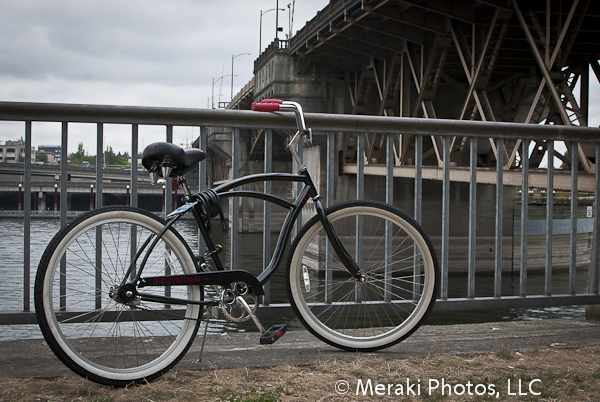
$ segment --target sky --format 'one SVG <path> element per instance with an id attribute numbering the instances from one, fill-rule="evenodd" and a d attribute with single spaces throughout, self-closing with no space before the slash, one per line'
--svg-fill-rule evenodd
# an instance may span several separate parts
<path id="1" fill-rule="evenodd" d="M 293 35 L 328 4 L 329 0 L 162 0 L 0 0 L 0 101 L 204 108 L 212 107 L 211 97 L 214 89 L 214 103 L 230 101 L 232 56 L 239 55 L 234 59 L 233 96 L 252 78 L 253 64 L 259 53 L 259 31 L 262 12 L 262 29 L 261 46 L 263 50 L 274 39 L 276 31 L 276 7 L 285 10 L 279 12 L 280 39 L 285 39 L 290 29 L 290 11 L 293 6 Z M 83 142 L 88 154 L 96 155 L 95 126 L 88 124 L 69 124 L 69 153 L 77 151 L 78 143 Z M 33 123 L 32 140 L 34 145 L 60 145 L 60 123 Z M 130 126 L 105 125 L 105 145 L 111 145 L 116 152 L 123 152 L 130 148 Z M 15 140 L 24 136 L 24 123 L 0 122 L 0 141 Z M 140 127 L 140 149 L 152 142 L 164 139 L 164 127 Z M 198 134 L 198 128 L 175 127 L 174 142 L 182 143 L 191 142 Z"/>
<path id="2" fill-rule="evenodd" d="M 261 48 L 265 49 L 275 36 L 275 7 L 279 6 L 279 24 L 284 32 L 279 34 L 282 40 L 290 30 L 290 10 L 293 9 L 292 36 L 328 4 L 329 0 L 164 0 L 0 0 L 0 101 L 206 108 L 231 99 L 232 56 L 237 56 L 234 61 L 233 95 L 252 78 L 253 64 Z M 96 155 L 95 125 L 70 123 L 68 153 L 76 152 L 80 142 L 88 155 Z M 126 125 L 105 125 L 105 146 L 112 146 L 116 153 L 130 150 L 131 127 Z M 33 123 L 32 145 L 59 145 L 61 128 L 59 123 Z M 591 74 L 590 127 L 600 124 L 600 91 L 595 75 Z M 140 126 L 140 150 L 152 142 L 165 140 L 165 128 L 160 126 Z M 15 140 L 24 136 L 24 122 L 0 122 L 0 141 Z M 198 135 L 199 128 L 174 127 L 174 143 L 190 144 Z M 262 34 L 259 48 L 261 12 L 262 16 Z"/>

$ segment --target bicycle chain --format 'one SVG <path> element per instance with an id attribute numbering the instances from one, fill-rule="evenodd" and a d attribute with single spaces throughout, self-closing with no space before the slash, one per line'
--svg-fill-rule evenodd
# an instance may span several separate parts
<path id="1" fill-rule="evenodd" d="M 134 307 L 139 310 L 143 310 L 144 311 L 158 313 L 160 310 L 160 314 L 166 316 L 174 317 L 175 318 L 182 319 L 182 316 L 177 314 L 171 313 L 166 312 L 163 310 L 150 309 L 139 306 Z M 183 319 L 197 321 L 203 321 L 205 317 L 199 318 L 193 318 L 183 317 Z"/>
<path id="2" fill-rule="evenodd" d="M 224 306 L 222 302 L 215 304 L 225 315 L 229 321 L 234 322 L 242 322 L 246 321 L 250 319 L 249 315 L 242 319 L 237 319 L 230 316 L 225 310 Z M 181 316 L 176 314 L 167 312 L 163 310 L 160 310 L 160 314 L 168 317 L 172 317 L 180 319 L 182 318 Z M 215 284 L 214 288 L 220 294 L 219 298 L 222 299 L 225 292 L 228 291 L 234 291 L 231 289 L 219 289 Z M 134 308 L 144 311 L 151 312 L 158 312 L 159 310 L 145 308 L 138 304 Z M 203 318 L 189 318 L 183 317 L 183 319 L 191 320 L 196 321 L 202 321 L 205 319 L 203 314 Z M 254 295 L 256 304 L 254 311 L 259 307 L 258 301 Z M 211 318 L 206 318 L 207 322 Z M 213 307 L 208 305 L 205 307 Z"/>

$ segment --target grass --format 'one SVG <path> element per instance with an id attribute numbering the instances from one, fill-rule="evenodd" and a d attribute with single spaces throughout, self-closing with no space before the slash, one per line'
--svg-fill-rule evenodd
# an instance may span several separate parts
<path id="1" fill-rule="evenodd" d="M 218 396 L 219 400 L 229 402 L 277 402 L 281 401 L 281 390 L 278 389 L 274 390 L 256 390 L 252 389 L 246 395 L 239 395 L 235 392 L 228 396 L 224 396 L 222 395 Z"/>
<path id="2" fill-rule="evenodd" d="M 97 385 L 77 376 L 43 379 L 0 378 L 0 401 L 80 401 L 95 402 L 126 401 L 212 401 L 216 402 L 359 401 L 535 401 L 543 402 L 562 401 L 581 401 L 600 402 L 600 346 L 577 349 L 551 349 L 513 352 L 508 346 L 502 346 L 497 352 L 475 355 L 447 356 L 385 360 L 372 356 L 359 356 L 351 362 L 323 361 L 316 365 L 306 366 L 283 366 L 259 369 L 243 368 L 222 370 L 172 371 L 151 384 L 121 388 L 114 388 Z M 382 384 L 393 389 L 398 385 L 421 383 L 421 395 L 394 395 L 357 395 L 355 391 L 359 378 L 364 382 L 371 378 L 373 385 Z M 428 392 L 429 378 L 450 385 L 443 393 L 439 388 Z M 346 394 L 339 395 L 333 386 L 340 380 L 348 381 L 350 388 Z M 479 394 L 468 395 L 463 386 L 470 384 Z M 517 395 L 519 380 L 526 395 Z M 498 394 L 489 395 L 487 391 L 491 388 Z M 535 394 L 529 391 L 529 384 L 533 381 L 532 390 Z"/>

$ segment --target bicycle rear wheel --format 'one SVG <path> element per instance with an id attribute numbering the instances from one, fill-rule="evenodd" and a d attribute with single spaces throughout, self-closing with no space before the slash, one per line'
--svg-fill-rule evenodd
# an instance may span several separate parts
<path id="1" fill-rule="evenodd" d="M 294 242 L 287 271 L 288 279 L 287 285 L 290 302 L 298 317 L 308 330 L 324 342 L 343 349 L 369 351 L 388 347 L 406 338 L 420 326 L 434 305 L 437 286 L 438 267 L 434 250 L 429 239 L 417 223 L 401 211 L 389 205 L 371 201 L 354 201 L 326 208 L 326 214 L 341 242 L 356 260 L 366 276 L 365 283 L 359 282 L 346 270 L 329 244 L 321 222 L 316 215 L 306 224 Z"/>
<path id="2" fill-rule="evenodd" d="M 180 360 L 191 345 L 197 332 L 202 314 L 200 305 L 172 306 L 139 300 L 138 294 L 168 295 L 187 300 L 203 300 L 200 286 L 148 287 L 141 289 L 129 288 L 131 297 L 124 296 L 127 292 L 116 295 L 124 280 L 132 259 L 148 237 L 159 233 L 165 223 L 146 211 L 127 207 L 106 207 L 84 215 L 62 230 L 51 241 L 41 259 L 35 283 L 35 306 L 39 325 L 48 344 L 60 360 L 79 375 L 103 384 L 123 386 L 152 380 L 166 372 Z M 178 233 L 173 228 L 164 234 L 152 252 L 145 266 L 144 276 L 195 273 L 196 269 L 190 249 Z M 146 250 L 136 262 L 138 269 Z"/>

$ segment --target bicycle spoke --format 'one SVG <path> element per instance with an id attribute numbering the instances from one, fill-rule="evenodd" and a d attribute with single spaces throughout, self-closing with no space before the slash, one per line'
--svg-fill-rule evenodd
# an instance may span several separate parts
<path id="1" fill-rule="evenodd" d="M 326 213 L 338 237 L 350 255 L 357 253 L 356 247 L 362 247 L 361 258 L 358 262 L 364 275 L 364 279 L 359 280 L 351 275 L 331 248 L 324 247 L 325 233 L 318 218 L 312 218 L 295 243 L 290 262 L 290 294 L 304 324 L 317 336 L 332 345 L 353 350 L 358 349 L 372 350 L 386 347 L 399 341 L 416 329 L 424 319 L 434 300 L 435 267 L 433 257 L 423 257 L 424 250 L 431 255 L 427 240 L 402 213 L 386 205 L 368 201 L 354 201 L 329 208 Z M 361 233 L 356 232 L 356 223 L 361 216 Z M 308 279 L 303 270 L 304 265 L 311 267 Z"/>
<path id="2" fill-rule="evenodd" d="M 138 269 L 131 262 L 137 248 L 162 230 L 165 224 L 151 214 L 136 209 L 124 207 L 107 207 L 78 218 L 78 223 L 64 229 L 52 245 L 57 249 L 46 252 L 40 264 L 43 274 L 36 279 L 36 295 L 42 287 L 44 308 L 38 308 L 36 296 L 36 310 L 52 312 L 42 316 L 42 329 L 52 348 L 69 350 L 62 354 L 73 363 L 69 366 L 79 373 L 101 383 L 126 385 L 130 381 L 156 376 L 164 369 L 175 364 L 191 344 L 196 333 L 202 308 L 196 305 L 188 305 L 184 309 L 166 310 L 161 303 L 141 302 L 138 291 L 126 276 L 129 268 Z M 165 274 L 165 250 L 169 250 L 169 262 L 173 275 L 197 272 L 190 252 L 183 239 L 172 229 L 164 234 L 149 253 L 145 271 L 150 275 Z M 181 286 L 172 291 L 182 298 L 199 301 L 201 295 L 199 287 Z M 165 287 L 149 287 L 139 290 L 148 295 L 164 295 Z M 59 269 L 64 255 L 66 262 L 66 272 Z M 183 314 L 181 319 L 173 318 L 174 313 Z M 59 249 L 60 239 L 68 236 Z M 54 330 L 44 330 L 44 325 Z M 102 233 L 101 242 L 97 234 Z M 54 337 L 62 339 L 55 342 Z"/>

